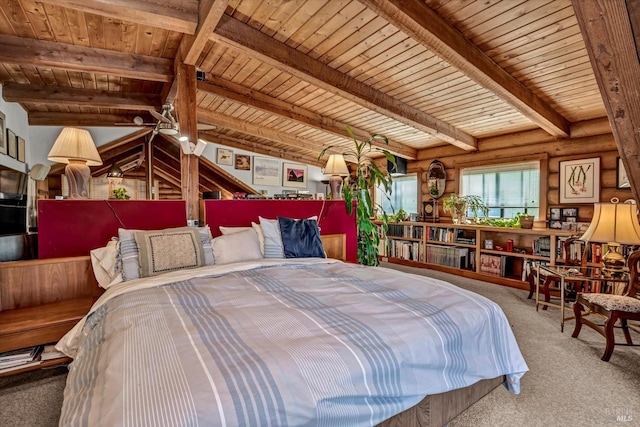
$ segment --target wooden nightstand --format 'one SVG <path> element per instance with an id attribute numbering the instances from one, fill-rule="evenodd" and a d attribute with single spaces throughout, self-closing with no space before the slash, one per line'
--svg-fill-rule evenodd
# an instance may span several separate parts
<path id="1" fill-rule="evenodd" d="M 88 311 L 103 290 L 97 286 L 90 264 L 89 257 L 65 258 L 0 263 L 0 352 L 56 342 L 73 327 Z M 0 374 L 2 376 L 15 374 L 71 361 L 65 357 L 45 361 L 40 364 Z"/>

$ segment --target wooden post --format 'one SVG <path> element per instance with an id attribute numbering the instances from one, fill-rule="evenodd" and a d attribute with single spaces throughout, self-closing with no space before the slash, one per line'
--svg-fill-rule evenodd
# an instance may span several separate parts
<path id="1" fill-rule="evenodd" d="M 176 76 L 178 84 L 178 94 L 175 107 L 178 121 L 180 126 L 180 135 L 188 137 L 190 142 L 196 143 L 198 138 L 197 125 L 196 98 L 196 74 L 194 66 L 181 63 L 176 64 Z M 187 201 L 187 220 L 199 220 L 199 158 L 193 155 L 189 155 L 180 150 L 182 198 Z"/>
<path id="2" fill-rule="evenodd" d="M 628 176 L 634 198 L 638 201 L 638 189 L 640 185 L 640 158 L 638 154 L 640 143 L 640 94 L 636 88 L 640 79 L 640 65 L 629 15 L 636 16 L 640 13 L 632 7 L 628 8 L 625 1 L 595 0 L 571 0 L 574 10 L 606 109 L 618 150 Z"/>

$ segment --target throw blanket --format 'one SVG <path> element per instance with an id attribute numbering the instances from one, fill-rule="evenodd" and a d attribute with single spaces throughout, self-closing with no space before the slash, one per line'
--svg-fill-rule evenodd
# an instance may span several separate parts
<path id="1" fill-rule="evenodd" d="M 470 385 L 482 379 L 507 375 L 507 389 L 519 393 L 519 378 L 528 370 L 502 310 L 490 300 L 441 281 L 379 268 L 366 267 L 327 260 L 285 260 L 207 267 L 123 283 L 105 293 L 85 320 L 59 342 L 58 347 L 76 359 L 70 366 L 60 425 L 201 426 L 281 426 L 322 425 L 372 426 L 416 404 L 426 396 Z"/>

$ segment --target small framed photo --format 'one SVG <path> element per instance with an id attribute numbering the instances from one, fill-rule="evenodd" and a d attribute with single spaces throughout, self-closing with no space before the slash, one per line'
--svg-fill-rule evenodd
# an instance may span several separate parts
<path id="1" fill-rule="evenodd" d="M 229 149 L 219 148 L 217 150 L 217 163 L 221 165 L 233 166 L 233 151 Z"/>
<path id="2" fill-rule="evenodd" d="M 560 220 L 562 216 L 561 209 L 562 208 L 550 208 L 550 220 Z"/>
<path id="3" fill-rule="evenodd" d="M 567 216 L 568 217 L 564 217 L 564 222 L 573 223 L 577 223 L 577 217 L 573 217 Z"/>
<path id="4" fill-rule="evenodd" d="M 6 121 L 4 113 L 0 112 L 0 154 L 7 154 L 8 152 L 8 147 L 5 128 L 6 128 Z"/>
<path id="5" fill-rule="evenodd" d="M 620 157 L 617 157 L 617 175 L 616 186 L 618 189 L 629 188 L 630 190 L 630 183 L 622 161 Z"/>
<path id="6" fill-rule="evenodd" d="M 285 162 L 283 165 L 283 181 L 282 185 L 286 187 L 294 187 L 307 188 L 307 169 L 306 165 L 290 163 Z"/>
<path id="7" fill-rule="evenodd" d="M 242 170 L 251 170 L 251 156 L 249 155 L 236 154 L 235 157 L 235 169 Z"/>
<path id="8" fill-rule="evenodd" d="M 571 207 L 569 208 L 562 208 L 562 217 L 578 217 L 578 208 Z"/>
<path id="9" fill-rule="evenodd" d="M 7 128 L 6 132 L 6 136 L 8 149 L 8 155 L 16 160 L 17 156 L 17 146 L 16 135 L 11 129 Z"/>
<path id="10" fill-rule="evenodd" d="M 25 142 L 24 138 L 18 136 L 17 139 L 17 160 L 24 163 L 25 161 Z"/>
<path id="11" fill-rule="evenodd" d="M 484 242 L 484 249 L 494 250 L 494 244 L 492 239 L 485 239 Z"/>
<path id="12" fill-rule="evenodd" d="M 551 220 L 549 224 L 549 227 L 552 229 L 562 229 L 562 224 L 561 220 Z"/>

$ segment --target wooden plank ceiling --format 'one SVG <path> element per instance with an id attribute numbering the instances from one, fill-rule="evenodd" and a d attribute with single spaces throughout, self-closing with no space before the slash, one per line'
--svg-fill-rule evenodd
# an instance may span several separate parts
<path id="1" fill-rule="evenodd" d="M 475 151 L 481 138 L 539 128 L 560 139 L 568 136 L 570 123 L 607 116 L 570 0 L 181 0 L 3 0 L 0 4 L 0 80 L 5 100 L 20 103 L 28 113 L 30 125 L 130 125 L 137 114 L 147 122 L 154 120 L 147 112 L 177 98 L 174 71 L 180 62 L 193 65 L 206 76 L 197 86 L 196 112 L 177 111 L 179 121 L 182 114 L 197 114 L 198 122 L 215 126 L 215 130 L 199 131 L 202 138 L 233 147 L 319 166 L 318 155 L 327 144 L 349 144 L 344 127 L 349 124 L 359 137 L 381 132 L 391 140 L 391 152 L 410 159 L 416 158 L 418 150 L 448 143 L 466 151 Z"/>

